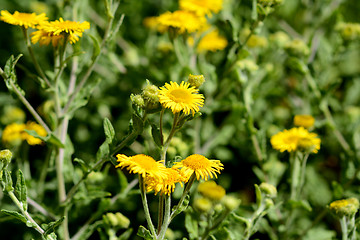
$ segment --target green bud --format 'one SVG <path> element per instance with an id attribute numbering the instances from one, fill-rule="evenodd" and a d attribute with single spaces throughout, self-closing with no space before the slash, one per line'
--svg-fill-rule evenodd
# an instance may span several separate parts
<path id="1" fill-rule="evenodd" d="M 360 24 L 358 23 L 339 23 L 335 28 L 340 34 L 342 38 L 346 41 L 352 41 L 360 38 Z"/>
<path id="2" fill-rule="evenodd" d="M 147 81 L 147 85 L 144 87 L 141 95 L 144 100 L 145 110 L 148 112 L 152 112 L 152 110 L 159 108 L 160 105 L 159 100 L 158 93 L 159 95 L 159 88 L 156 86 L 150 83 L 148 79 Z"/>
<path id="3" fill-rule="evenodd" d="M 125 229 L 129 227 L 130 223 L 130 221 L 126 216 L 125 217 L 122 213 L 118 212 L 115 214 L 118 224 L 118 226 L 121 228 L 125 228 Z"/>
<path id="4" fill-rule="evenodd" d="M 264 193 L 266 197 L 273 198 L 275 198 L 277 195 L 277 191 L 276 187 L 268 183 L 262 182 L 264 183 L 261 183 L 259 187 L 262 193 Z"/>
<path id="5" fill-rule="evenodd" d="M 265 201 L 265 208 L 268 209 L 274 206 L 274 203 L 272 199 L 266 198 Z"/>
<path id="6" fill-rule="evenodd" d="M 143 97 L 139 94 L 132 94 L 131 93 L 130 98 L 132 102 L 132 103 L 141 108 L 143 108 L 145 105 Z"/>
<path id="7" fill-rule="evenodd" d="M 6 149 L 5 150 L 1 150 L 0 152 L 0 156 L 1 168 L 2 169 L 6 168 L 11 161 L 12 157 L 12 152 L 10 150 Z"/>
<path id="8" fill-rule="evenodd" d="M 339 217 L 348 216 L 350 217 L 356 214 L 359 208 L 359 200 L 356 198 L 347 198 L 349 199 L 344 199 L 335 201 L 330 204 L 329 207 L 332 212 Z"/>
<path id="9" fill-rule="evenodd" d="M 222 198 L 222 202 L 227 210 L 232 211 L 236 209 L 240 206 L 241 202 L 241 200 L 230 195 L 226 195 Z"/>
<path id="10" fill-rule="evenodd" d="M 205 79 L 203 75 L 195 75 L 189 74 L 188 81 L 192 87 L 199 88 L 205 81 Z"/>
<path id="11" fill-rule="evenodd" d="M 108 213 L 104 215 L 103 214 L 103 219 L 105 223 L 111 227 L 124 228 L 128 228 L 130 224 L 130 220 L 125 216 L 119 212 L 115 213 Z"/>
<path id="12" fill-rule="evenodd" d="M 309 55 L 310 51 L 310 50 L 306 43 L 300 39 L 295 39 L 285 44 L 285 49 L 288 53 L 290 55 L 296 57 L 305 57 Z"/>

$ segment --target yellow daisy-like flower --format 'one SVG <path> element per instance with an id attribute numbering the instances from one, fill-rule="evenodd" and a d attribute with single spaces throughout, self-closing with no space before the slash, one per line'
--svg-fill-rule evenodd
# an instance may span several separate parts
<path id="1" fill-rule="evenodd" d="M 163 194 L 169 195 L 174 191 L 176 183 L 180 183 L 181 187 L 183 187 L 183 182 L 187 180 L 186 179 L 181 173 L 178 169 L 168 168 L 166 168 L 166 178 L 162 179 L 151 177 L 147 177 L 145 180 L 146 188 L 148 192 L 153 191 L 155 192 L 155 195 L 160 192 Z"/>
<path id="2" fill-rule="evenodd" d="M 201 178 L 207 181 L 209 177 L 212 178 L 214 177 L 217 178 L 217 173 L 220 174 L 220 171 L 223 170 L 223 164 L 218 160 L 210 160 L 203 156 L 198 154 L 193 154 L 180 162 L 174 163 L 176 164 L 172 167 L 175 168 L 180 168 L 183 175 L 187 177 L 188 179 L 195 171 L 195 174 L 198 181 Z"/>
<path id="3" fill-rule="evenodd" d="M 166 82 L 164 87 L 160 87 L 159 96 L 159 100 L 164 108 L 170 108 L 174 114 L 175 113 L 182 111 L 186 114 L 190 114 L 190 113 L 194 114 L 199 111 L 199 107 L 202 107 L 204 103 L 204 97 L 202 94 L 198 94 L 198 89 L 194 88 L 195 87 L 190 87 L 190 83 L 183 82 L 179 85 L 175 82 L 170 82 L 170 84 Z"/>
<path id="4" fill-rule="evenodd" d="M 226 193 L 225 189 L 221 186 L 216 184 L 216 182 L 212 181 L 207 181 L 199 184 L 198 189 L 198 190 L 203 196 L 212 200 L 217 201 L 221 200 L 225 195 Z"/>
<path id="5" fill-rule="evenodd" d="M 197 51 L 200 52 L 212 51 L 214 52 L 219 50 L 223 50 L 227 45 L 228 43 L 226 38 L 222 36 L 220 36 L 218 30 L 215 29 L 204 36 L 200 41 L 197 47 Z"/>
<path id="6" fill-rule="evenodd" d="M 340 217 L 347 216 L 352 216 L 357 213 L 357 212 L 359 209 L 359 200 L 355 198 L 347 198 L 349 199 L 344 199 L 335 201 L 330 204 L 329 206 L 330 210 Z"/>
<path id="7" fill-rule="evenodd" d="M 174 28 L 179 32 L 177 33 L 182 33 L 186 32 L 191 33 L 199 30 L 203 28 L 203 27 L 206 23 L 206 18 L 203 16 L 199 16 L 197 15 L 193 12 L 182 10 L 178 10 L 174 12 L 166 12 L 157 17 L 157 21 L 159 25 L 160 29 L 166 28 L 170 28 L 170 27 Z"/>
<path id="8" fill-rule="evenodd" d="M 12 123 L 12 124 L 6 126 L 2 133 L 2 141 L 4 144 L 8 144 L 12 146 L 16 146 L 20 144 L 21 143 L 23 139 L 22 136 L 22 132 L 23 132 L 25 128 L 25 124 Z"/>
<path id="9" fill-rule="evenodd" d="M 81 23 L 67 20 L 63 20 L 61 17 L 59 20 L 57 20 L 42 24 L 38 26 L 38 29 L 44 31 L 34 36 L 37 36 L 46 33 L 48 34 L 48 37 L 58 36 L 67 37 L 68 41 L 72 44 L 78 41 L 81 36 L 82 38 L 82 34 L 85 30 L 90 28 L 90 23 L 86 21 L 85 21 Z M 36 38 L 34 40 L 32 39 L 33 43 L 36 43 Z M 44 42 L 46 42 L 45 39 Z M 50 40 L 47 41 L 50 42 Z"/>
<path id="10" fill-rule="evenodd" d="M 156 161 L 151 157 L 143 154 L 139 154 L 131 157 L 129 157 L 123 154 L 117 154 L 117 158 L 119 163 L 116 167 L 125 168 L 131 173 L 137 173 L 141 175 L 144 179 L 148 176 L 151 177 L 158 179 L 163 179 L 167 177 L 166 169 L 164 165 L 163 166 L 162 161 Z"/>
<path id="11" fill-rule="evenodd" d="M 316 154 L 320 148 L 321 139 L 317 138 L 317 134 L 311 133 L 306 129 L 302 127 L 297 128 L 293 128 L 289 130 L 285 130 L 282 132 L 280 132 L 271 137 L 271 143 L 273 148 L 282 152 L 286 151 L 291 152 L 298 150 L 303 151 L 311 152 Z"/>
<path id="12" fill-rule="evenodd" d="M 38 135 L 43 137 L 47 136 L 47 133 L 45 129 L 40 125 L 34 122 L 28 122 L 25 127 L 26 130 L 34 130 Z M 31 145 L 39 145 L 43 143 L 44 142 L 40 139 L 30 135 L 26 132 L 22 132 L 22 138 L 27 141 L 28 144 Z"/>
<path id="13" fill-rule="evenodd" d="M 294 125 L 297 126 L 301 126 L 305 128 L 309 128 L 313 126 L 315 122 L 315 119 L 310 115 L 295 115 L 294 120 Z"/>
<path id="14" fill-rule="evenodd" d="M 198 15 L 202 16 L 203 15 L 207 15 L 211 16 L 212 13 L 218 13 L 222 8 L 223 0 L 179 0 L 179 5 L 180 9 L 194 12 Z"/>
<path id="15" fill-rule="evenodd" d="M 41 47 L 43 45 L 49 45 L 51 42 L 54 48 L 55 47 L 59 45 L 59 43 L 62 44 L 62 39 L 63 41 L 64 37 L 63 35 L 54 35 L 43 30 L 39 30 L 34 32 L 30 35 L 32 36 L 31 41 L 35 45 L 38 41 Z"/>
<path id="16" fill-rule="evenodd" d="M 28 27 L 34 28 L 38 25 L 44 23 L 42 22 L 46 22 L 48 18 L 45 13 L 42 13 L 38 15 L 34 13 L 21 13 L 17 11 L 15 11 L 13 15 L 6 10 L 2 10 L 1 13 L 0 20 L 10 24 L 15 25 L 21 26 L 27 29 Z"/>

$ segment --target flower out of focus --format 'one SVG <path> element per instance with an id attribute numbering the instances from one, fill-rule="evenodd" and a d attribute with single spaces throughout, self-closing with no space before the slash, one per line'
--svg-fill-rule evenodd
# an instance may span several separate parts
<path id="1" fill-rule="evenodd" d="M 337 200 L 330 203 L 329 208 L 333 213 L 339 217 L 348 216 L 350 217 L 356 214 L 359 209 L 359 200 L 356 198 L 349 198 L 347 199 Z"/>
<path id="2" fill-rule="evenodd" d="M 294 120 L 294 125 L 297 126 L 303 127 L 305 128 L 309 128 L 313 126 L 315 122 L 315 118 L 310 115 L 295 115 Z"/>
<path id="3" fill-rule="evenodd" d="M 34 131 L 36 132 L 36 134 L 44 138 L 47 134 L 46 130 L 40 125 L 34 122 L 29 122 L 25 124 L 21 123 L 13 123 L 9 125 L 7 125 L 3 131 L 2 136 L 2 142 L 7 145 L 12 146 L 16 146 L 20 145 L 23 140 L 26 140 L 29 145 L 39 145 L 43 143 L 43 141 L 42 140 L 27 133 L 25 130 Z"/>

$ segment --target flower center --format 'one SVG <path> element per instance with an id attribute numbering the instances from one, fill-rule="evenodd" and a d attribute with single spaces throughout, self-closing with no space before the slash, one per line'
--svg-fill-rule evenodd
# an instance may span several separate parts
<path id="1" fill-rule="evenodd" d="M 148 170 L 152 170 L 157 169 L 157 166 L 156 161 L 154 161 L 151 157 L 141 154 L 132 157 L 132 161 L 133 161 L 139 164 L 143 169 Z"/>
<path id="2" fill-rule="evenodd" d="M 188 91 L 181 89 L 174 89 L 169 93 L 169 97 L 175 102 L 180 103 L 191 103 L 192 98 L 190 93 Z"/>
<path id="3" fill-rule="evenodd" d="M 194 170 L 200 169 L 204 169 L 209 167 L 210 163 L 210 162 L 208 159 L 201 155 L 193 154 L 195 155 L 192 155 L 183 160 L 183 165 L 190 168 Z"/>

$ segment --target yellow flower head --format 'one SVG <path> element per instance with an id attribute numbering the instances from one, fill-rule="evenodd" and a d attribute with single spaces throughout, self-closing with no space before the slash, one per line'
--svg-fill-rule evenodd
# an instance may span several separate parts
<path id="1" fill-rule="evenodd" d="M 309 128 L 313 126 L 315 122 L 315 119 L 310 115 L 295 115 L 294 120 L 294 125 L 297 126 L 301 126 L 305 128 Z"/>
<path id="2" fill-rule="evenodd" d="M 39 30 L 32 33 L 31 32 L 31 37 L 32 35 L 31 42 L 35 45 L 38 41 L 41 47 L 43 45 L 49 45 L 51 42 L 54 48 L 55 47 L 59 45 L 59 43 L 62 44 L 62 40 L 64 39 L 63 35 L 54 35 L 51 33 L 47 32 L 43 30 Z"/>
<path id="3" fill-rule="evenodd" d="M 220 174 L 220 171 L 223 170 L 223 164 L 218 160 L 210 160 L 203 156 L 198 154 L 193 154 L 180 162 L 174 163 L 176 164 L 172 167 L 175 168 L 181 168 L 181 173 L 188 178 L 195 172 L 195 174 L 198 181 L 201 178 L 207 181 L 209 177 L 212 178 L 214 177 L 217 178 L 217 173 Z"/>
<path id="4" fill-rule="evenodd" d="M 25 124 L 12 123 L 12 124 L 6 126 L 2 133 L 2 142 L 7 145 L 15 146 L 19 145 L 22 141 L 23 140 L 22 136 L 22 132 L 23 132 L 25 128 Z"/>
<path id="5" fill-rule="evenodd" d="M 160 87 L 159 96 L 159 100 L 164 108 L 170 108 L 174 114 L 175 113 L 182 111 L 186 114 L 190 114 L 190 113 L 194 114 L 199 111 L 199 107 L 202 107 L 204 103 L 204 97 L 202 94 L 198 94 L 198 90 L 193 87 L 190 87 L 190 83 L 183 82 L 179 85 L 175 82 L 170 82 L 170 84 L 166 83 L 164 87 Z"/>
<path id="6" fill-rule="evenodd" d="M 72 44 L 78 41 L 82 34 L 85 30 L 90 28 L 90 23 L 86 21 L 85 21 L 81 23 L 67 20 L 63 20 L 61 17 L 59 20 L 57 20 L 49 22 L 39 25 L 38 29 L 43 31 L 41 34 L 47 33 L 47 37 L 50 38 L 54 36 L 62 36 L 63 38 L 67 37 L 68 41 Z M 32 42 L 35 43 L 37 42 L 35 38 Z M 48 40 L 49 44 L 50 40 Z M 40 35 L 40 34 L 39 32 L 38 35 Z"/>
<path id="7" fill-rule="evenodd" d="M 15 25 L 21 26 L 27 29 L 27 28 L 31 27 L 34 28 L 38 25 L 43 23 L 47 21 L 48 18 L 45 13 L 42 13 L 38 15 L 34 13 L 21 13 L 17 11 L 15 11 L 13 15 L 6 10 L 2 10 L 1 13 L 0 20 L 10 24 Z"/>
<path id="8" fill-rule="evenodd" d="M 26 130 L 34 130 L 38 135 L 43 137 L 47 136 L 47 133 L 45 129 L 40 125 L 34 122 L 28 122 L 25 127 Z M 22 134 L 22 138 L 27 141 L 28 144 L 31 145 L 39 145 L 43 143 L 44 142 L 40 139 L 30 135 L 26 132 L 24 131 Z"/>
<path id="9" fill-rule="evenodd" d="M 210 199 L 211 200 L 218 201 L 222 199 L 225 195 L 225 189 L 219 185 L 215 184 L 217 183 L 213 181 L 207 181 L 199 184 L 198 189 L 199 192 L 205 197 Z"/>
<path id="10" fill-rule="evenodd" d="M 203 16 L 199 16 L 192 12 L 188 11 L 180 10 L 178 10 L 174 12 L 166 12 L 157 17 L 157 21 L 159 25 L 160 29 L 165 28 L 170 28 L 170 27 L 174 28 L 180 33 L 188 32 L 189 33 L 197 31 L 201 29 L 206 23 L 206 18 Z"/>
<path id="11" fill-rule="evenodd" d="M 346 216 L 353 216 L 358 211 L 359 207 L 359 200 L 355 198 L 347 198 L 349 199 L 344 199 L 335 201 L 330 204 L 329 206 L 330 210 L 334 212 L 337 216 L 341 217 Z"/>
<path id="12" fill-rule="evenodd" d="M 198 15 L 203 16 L 203 15 L 207 15 L 211 16 L 213 12 L 214 13 L 218 13 L 222 8 L 223 0 L 179 0 L 179 5 L 180 9 L 194 12 Z"/>
<path id="13" fill-rule="evenodd" d="M 197 47 L 197 51 L 200 52 L 212 51 L 214 52 L 219 50 L 223 50 L 227 45 L 228 43 L 226 38 L 222 36 L 220 36 L 218 30 L 214 30 L 206 34 L 200 41 Z"/>
<path id="14" fill-rule="evenodd" d="M 183 187 L 183 182 L 187 180 L 186 179 L 181 173 L 178 169 L 168 168 L 166 168 L 166 178 L 162 179 L 151 177 L 147 177 L 145 180 L 146 188 L 148 192 L 153 191 L 155 192 L 155 196 L 159 191 L 162 194 L 170 195 L 174 190 L 175 189 L 175 185 L 176 183 L 180 183 L 181 187 Z"/>
<path id="15" fill-rule="evenodd" d="M 297 128 L 293 128 L 289 130 L 285 130 L 282 132 L 280 132 L 271 137 L 271 143 L 273 148 L 282 152 L 286 151 L 291 152 L 298 150 L 303 151 L 303 150 L 314 153 L 317 153 L 320 148 L 321 139 L 317 138 L 317 134 L 311 133 L 306 129 L 302 127 Z"/>
<path id="16" fill-rule="evenodd" d="M 117 157 L 119 164 L 115 167 L 126 168 L 131 173 L 137 173 L 141 175 L 144 179 L 148 176 L 156 178 L 163 179 L 167 177 L 166 170 L 165 166 L 163 165 L 161 161 L 156 161 L 151 157 L 143 154 L 139 154 L 131 157 L 129 157 L 123 154 L 119 154 L 115 157 Z"/>

